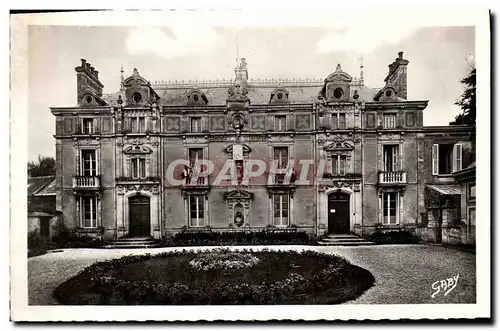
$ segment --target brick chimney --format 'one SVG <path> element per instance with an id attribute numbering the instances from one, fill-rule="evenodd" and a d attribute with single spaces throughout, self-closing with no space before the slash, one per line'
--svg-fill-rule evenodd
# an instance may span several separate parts
<path id="1" fill-rule="evenodd" d="M 407 66 L 409 61 L 403 58 L 403 52 L 399 52 L 397 57 L 394 62 L 389 65 L 389 72 L 387 76 L 384 80 L 386 83 L 386 85 L 391 85 L 395 87 L 397 92 L 398 97 L 402 98 L 406 100 L 407 98 Z"/>
<path id="2" fill-rule="evenodd" d="M 98 75 L 98 71 L 88 63 L 85 59 L 81 59 L 81 65 L 75 68 L 75 70 L 77 73 L 77 100 L 79 103 L 79 99 L 84 91 L 89 90 L 98 96 L 101 97 L 103 93 L 103 89 L 104 85 L 99 81 Z"/>

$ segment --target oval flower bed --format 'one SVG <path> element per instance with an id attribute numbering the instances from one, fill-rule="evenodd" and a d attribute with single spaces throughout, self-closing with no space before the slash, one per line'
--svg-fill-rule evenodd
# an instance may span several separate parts
<path id="1" fill-rule="evenodd" d="M 54 296 L 60 303 L 70 305 L 139 305 L 228 304 L 336 304 L 357 298 L 374 284 L 374 277 L 367 270 L 351 264 L 342 257 L 309 251 L 302 252 L 286 251 L 213 250 L 204 252 L 188 251 L 180 251 L 152 255 L 130 256 L 91 265 L 72 278 L 59 285 L 54 292 Z"/>

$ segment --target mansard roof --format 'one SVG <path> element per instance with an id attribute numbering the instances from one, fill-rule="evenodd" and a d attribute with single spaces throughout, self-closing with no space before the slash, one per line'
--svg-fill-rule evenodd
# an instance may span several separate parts
<path id="1" fill-rule="evenodd" d="M 251 78 L 248 82 L 248 97 L 252 105 L 259 104 L 269 104 L 270 97 L 278 84 L 285 88 L 289 93 L 288 99 L 291 104 L 303 104 L 312 103 L 318 100 L 318 94 L 324 84 L 323 79 L 271 80 L 257 79 L 253 80 Z M 232 85 L 232 80 L 227 79 L 218 81 L 214 80 L 205 82 L 179 82 L 155 83 L 153 82 L 151 86 L 160 98 L 160 105 L 169 106 L 185 106 L 188 93 L 195 88 L 204 93 L 209 101 L 209 105 L 226 105 L 228 94 L 228 88 Z M 371 101 L 379 89 L 374 89 L 353 81 L 350 91 L 352 99 L 355 90 L 358 92 L 360 101 Z M 124 94 L 124 91 L 103 95 L 103 99 L 115 105 L 119 94 Z"/>

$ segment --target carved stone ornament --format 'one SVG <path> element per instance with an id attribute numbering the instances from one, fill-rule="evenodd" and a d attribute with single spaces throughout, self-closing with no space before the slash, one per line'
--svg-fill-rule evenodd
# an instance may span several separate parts
<path id="1" fill-rule="evenodd" d="M 246 122 L 244 118 L 241 114 L 237 113 L 233 118 L 233 120 L 232 124 L 234 129 L 237 130 L 241 130 L 244 126 Z"/>
<path id="2" fill-rule="evenodd" d="M 152 149 L 150 147 L 140 144 L 136 144 L 138 145 L 132 145 L 125 148 L 124 147 L 123 153 L 128 154 L 150 154 L 152 153 Z"/>

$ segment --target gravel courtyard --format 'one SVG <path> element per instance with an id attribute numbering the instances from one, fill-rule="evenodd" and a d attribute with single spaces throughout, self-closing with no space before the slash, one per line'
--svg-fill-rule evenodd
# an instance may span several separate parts
<path id="1" fill-rule="evenodd" d="M 315 250 L 326 253 L 333 253 L 345 257 L 351 262 L 368 270 L 374 275 L 376 282 L 374 286 L 357 299 L 345 304 L 398 304 L 421 303 L 474 303 L 476 299 L 476 258 L 475 254 L 438 246 L 418 245 L 383 245 L 379 246 L 335 247 L 301 246 L 259 246 L 255 247 L 241 246 L 236 248 L 250 248 L 258 250 L 265 248 L 279 250 Z M 112 249 L 108 250 L 94 249 L 66 249 L 62 251 L 50 253 L 28 259 L 28 298 L 29 305 L 53 305 L 57 303 L 52 296 L 53 290 L 65 280 L 75 275 L 84 268 L 96 262 L 132 254 L 157 253 L 174 250 L 177 248 L 163 248 L 159 249 L 141 249 L 127 250 Z M 445 296 L 442 290 L 432 299 L 431 295 L 436 291 L 431 287 L 434 282 L 459 275 L 457 286 Z"/>

